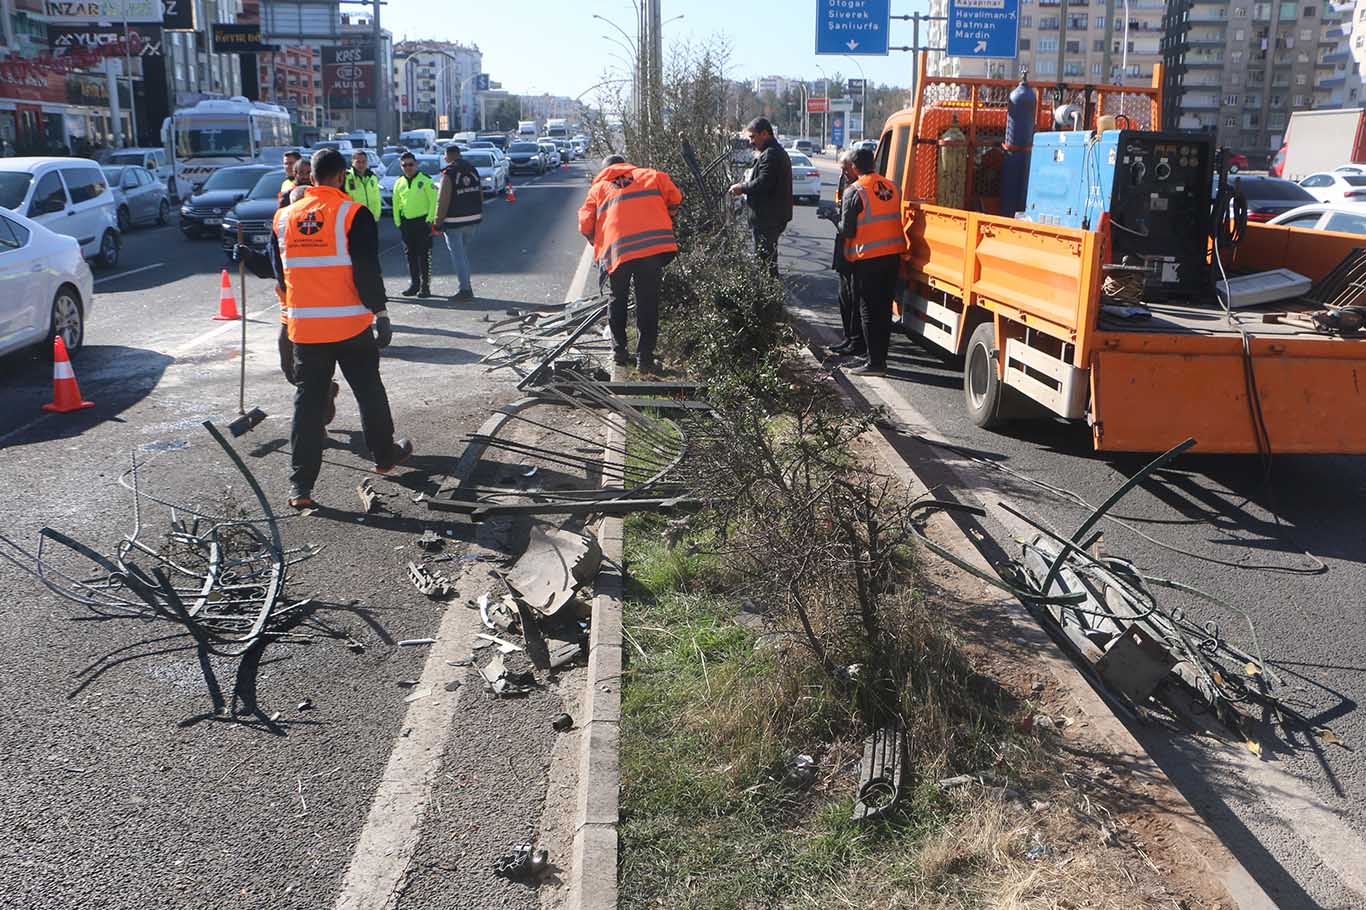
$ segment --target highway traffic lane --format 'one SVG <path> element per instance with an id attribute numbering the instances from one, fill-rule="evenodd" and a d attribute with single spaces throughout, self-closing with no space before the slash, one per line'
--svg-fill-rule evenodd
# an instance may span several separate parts
<path id="1" fill-rule="evenodd" d="M 517 395 L 508 377 L 473 366 L 488 317 L 557 293 L 562 300 L 583 245 L 566 242 L 538 262 L 538 274 L 518 282 L 510 264 L 519 253 L 494 243 L 481 256 L 497 274 L 475 285 L 485 295 L 471 304 L 400 298 L 405 278 L 385 260 L 396 339 L 382 366 L 398 429 L 418 442 L 413 466 L 377 484 L 410 519 L 285 520 L 288 543 L 322 543 L 323 555 L 298 567 L 299 595 L 317 594 L 311 645 L 271 645 L 256 662 L 212 661 L 218 687 L 227 704 L 245 710 L 240 723 L 216 719 L 204 673 L 183 640 L 158 642 L 173 630 L 156 623 L 79 621 L 80 609 L 47 593 L 11 566 L 0 564 L 0 647 L 25 658 L 25 670 L 0 679 L 0 702 L 8 706 L 0 734 L 0 769 L 10 786 L 0 813 L 0 853 L 12 858 L 0 872 L 0 889 L 29 907 L 85 907 L 96 893 L 104 906 L 221 905 L 225 894 L 239 906 L 316 908 L 330 905 L 405 715 L 399 680 L 420 675 L 423 649 L 396 649 L 392 642 L 431 635 L 441 610 L 412 592 L 403 568 L 426 516 L 407 500 L 452 466 L 467 434 L 498 404 Z M 220 425 L 236 414 L 238 323 L 179 355 L 150 392 L 112 421 L 97 422 L 78 437 L 10 445 L 0 456 L 7 472 L 4 532 L 28 543 L 45 523 L 105 549 L 130 528 L 129 494 L 113 483 L 133 453 L 162 452 L 143 477 L 168 499 L 181 500 L 240 485 L 197 424 L 208 417 Z M 433 876 L 422 888 L 503 906 L 534 906 L 534 894 L 490 877 L 485 856 L 519 839 L 538 821 L 535 781 L 509 781 L 523 796 L 506 805 L 500 785 L 459 796 L 478 829 L 460 833 L 471 848 L 471 867 L 455 875 L 427 868 L 421 849 L 413 867 Z M 236 444 L 277 505 L 285 495 L 291 389 L 278 377 L 271 320 L 249 323 L 248 402 L 265 408 L 270 419 Z M 540 767 L 550 728 L 536 717 L 511 723 L 488 705 L 479 724 L 459 724 L 448 754 L 478 754 L 490 780 L 503 767 Z M 343 390 L 317 495 L 350 512 L 358 479 L 368 476 L 353 399 Z M 539 209 L 538 228 L 574 238 L 574 204 Z M 5 412 L 31 407 L 6 383 L 0 397 Z M 366 642 L 366 653 L 355 655 L 330 636 L 344 632 Z M 173 300 L 190 277 L 157 292 Z"/>
<path id="2" fill-rule="evenodd" d="M 1158 574 L 1192 584 L 1250 609 L 1267 659 L 1288 680 L 1296 707 L 1352 744 L 1366 742 L 1366 723 L 1356 705 L 1366 696 L 1366 618 L 1358 606 L 1366 577 L 1366 546 L 1360 532 L 1360 494 L 1366 487 L 1366 458 L 1276 456 L 1269 485 L 1256 458 L 1185 457 L 1126 497 L 1114 514 L 1158 542 L 1107 522 L 1106 549 Z M 1269 743 L 1264 763 L 1206 742 L 1141 726 L 1134 731 L 1282 907 L 1357 906 L 1366 898 L 1359 859 L 1351 859 L 1366 830 L 1366 775 L 1361 750 L 1350 752 L 1308 737 L 1286 744 Z M 909 403 L 914 419 L 904 432 L 930 434 L 958 450 L 940 449 L 960 483 L 975 489 L 988 505 L 1004 497 L 1058 528 L 1075 528 L 1089 510 L 1056 490 L 1070 491 L 1096 505 L 1147 461 L 1147 457 L 1094 454 L 1086 426 L 1046 419 L 1018 423 L 998 434 L 972 426 L 964 411 L 961 376 L 934 349 L 897 336 L 889 357 L 888 401 Z M 783 241 L 783 268 L 808 317 L 832 328 L 838 325 L 835 282 L 829 266 L 833 227 L 801 208 Z M 1223 616 L 1198 603 L 1187 603 L 1189 614 L 1214 618 L 1233 641 L 1247 642 L 1246 626 L 1237 615 Z M 993 519 L 986 523 L 1002 553 L 1017 553 L 1010 527 Z"/>

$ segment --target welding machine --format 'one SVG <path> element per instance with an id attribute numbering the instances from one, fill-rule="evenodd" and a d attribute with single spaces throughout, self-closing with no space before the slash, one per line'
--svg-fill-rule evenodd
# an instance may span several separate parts
<path id="1" fill-rule="evenodd" d="M 1200 294 L 1209 290 L 1210 277 L 1206 259 L 1211 216 L 1214 157 L 1213 137 L 1180 131 L 1160 132 L 1112 130 L 1101 133 L 1082 131 L 1036 133 L 1034 140 L 1023 219 L 1039 223 L 1093 230 L 1101 228 L 1102 215 L 1109 214 L 1112 260 L 1144 276 L 1144 296 L 1149 299 Z"/>

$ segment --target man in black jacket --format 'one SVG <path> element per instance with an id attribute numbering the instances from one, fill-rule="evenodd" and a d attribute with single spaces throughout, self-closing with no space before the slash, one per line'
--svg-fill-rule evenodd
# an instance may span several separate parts
<path id="1" fill-rule="evenodd" d="M 458 291 L 451 299 L 458 301 L 473 300 L 467 244 L 471 241 L 482 218 L 483 193 L 480 176 L 476 168 L 464 159 L 458 146 L 451 144 L 445 148 L 445 163 L 434 225 L 436 230 L 442 233 L 459 284 Z"/>
<path id="2" fill-rule="evenodd" d="M 729 187 L 733 195 L 745 195 L 749 207 L 757 254 L 767 266 L 773 277 L 777 277 L 778 239 L 793 217 L 792 186 L 792 170 L 789 156 L 774 136 L 771 124 L 766 118 L 760 117 L 749 123 L 748 133 L 751 146 L 757 151 L 750 178 Z"/>

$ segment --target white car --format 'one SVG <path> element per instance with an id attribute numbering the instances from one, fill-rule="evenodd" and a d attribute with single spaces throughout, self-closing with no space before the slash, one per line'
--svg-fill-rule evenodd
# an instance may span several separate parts
<path id="1" fill-rule="evenodd" d="M 23 158 L 0 158 L 0 206 L 30 218 L 57 233 L 74 237 L 79 243 L 84 256 L 104 268 L 114 268 L 119 261 L 121 241 L 117 218 L 117 202 L 99 165 L 90 159 L 69 157 L 27 157 Z"/>
<path id="2" fill-rule="evenodd" d="M 499 166 L 497 160 L 486 149 L 474 149 L 462 153 L 462 158 L 478 171 L 484 195 L 495 195 L 505 191 L 507 182 L 505 173 Z"/>
<path id="3" fill-rule="evenodd" d="M 1366 174 L 1366 164 L 1345 164 L 1334 167 L 1334 173 L 1349 174 Z"/>
<path id="4" fill-rule="evenodd" d="M 382 173 L 379 181 L 382 211 L 392 211 L 393 186 L 402 175 L 401 159 L 394 159 Z M 442 169 L 444 165 L 444 157 L 435 155 L 415 155 L 419 171 L 432 177 L 434 186 L 439 190 Z"/>
<path id="5" fill-rule="evenodd" d="M 794 201 L 805 199 L 815 203 L 819 203 L 822 190 L 820 173 L 809 158 L 803 154 L 795 152 L 788 152 L 791 163 L 793 187 L 792 191 Z"/>
<path id="6" fill-rule="evenodd" d="M 539 140 L 538 144 L 544 152 L 548 168 L 559 168 L 561 165 L 561 156 L 558 148 L 553 141 L 547 140 Z"/>
<path id="7" fill-rule="evenodd" d="M 1304 229 L 1314 229 L 1366 235 L 1366 208 L 1361 207 L 1359 203 L 1315 203 L 1301 206 L 1270 219 L 1268 224 L 1286 226 Z"/>
<path id="8" fill-rule="evenodd" d="M 1366 202 L 1366 175 L 1337 172 L 1320 172 L 1308 176 L 1299 181 L 1299 185 L 1307 191 L 1319 201 L 1324 203 L 1339 202 L 1359 203 Z"/>
<path id="9" fill-rule="evenodd" d="M 146 168 L 166 187 L 169 193 L 178 199 L 182 196 L 188 196 L 193 190 L 191 183 L 174 175 L 174 164 L 167 156 L 165 148 L 139 147 L 119 149 L 109 152 L 102 163 L 108 166 L 118 166 L 133 165 Z M 278 155 L 274 161 L 280 161 Z"/>
<path id="10" fill-rule="evenodd" d="M 60 335 L 70 353 L 74 353 L 83 345 L 85 322 L 89 316 L 93 299 L 93 275 L 75 238 L 57 234 L 35 221 L 9 211 L 0 211 L 0 355 L 41 343 L 50 355 L 54 337 Z"/>

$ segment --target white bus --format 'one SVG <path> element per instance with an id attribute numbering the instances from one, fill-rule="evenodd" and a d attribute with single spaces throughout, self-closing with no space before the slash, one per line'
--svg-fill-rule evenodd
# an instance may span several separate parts
<path id="1" fill-rule="evenodd" d="M 293 138 L 289 113 L 283 108 L 273 104 L 251 101 L 239 95 L 230 99 L 205 99 L 191 107 L 178 110 L 163 122 L 162 136 L 168 155 L 173 158 L 179 193 L 183 196 L 198 190 L 209 176 L 222 167 L 253 162 L 261 149 L 290 145 Z"/>

